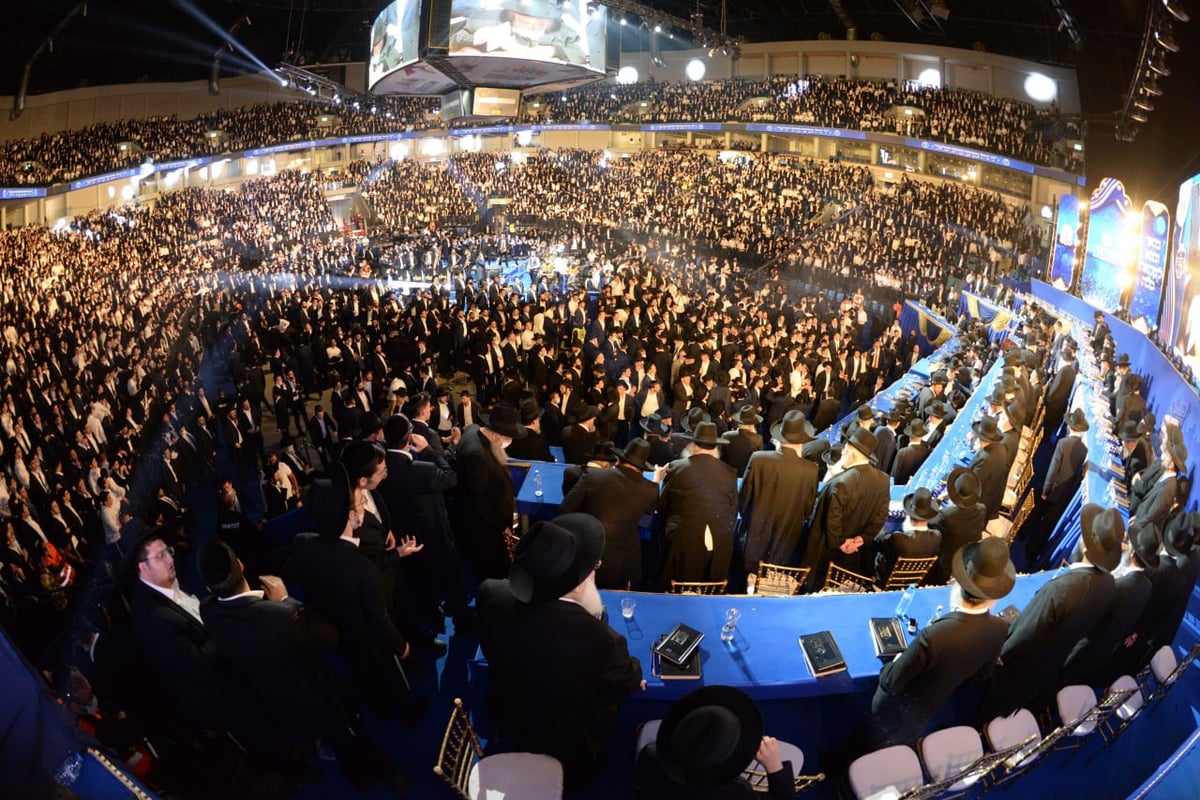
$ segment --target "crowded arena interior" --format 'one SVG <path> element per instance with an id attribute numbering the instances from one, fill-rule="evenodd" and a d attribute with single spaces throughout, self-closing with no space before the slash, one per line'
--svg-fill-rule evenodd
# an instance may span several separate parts
<path id="1" fill-rule="evenodd" d="M 64 3 L 22 10 L 9 48 L 11 113 L 0 124 L 0 641 L 4 686 L 0 798 L 186 798 L 856 798 L 1082 794 L 1106 797 L 1190 797 L 1197 768 L 1200 523 L 1192 477 L 1200 434 L 1200 175 L 1189 137 L 1192 39 L 1184 3 L 1091 4 L 1021 0 L 985 11 L 954 0 L 862 0 L 808 3 L 555 0 L 342 0 L 332 3 L 175 3 L 135 21 L 127 11 Z"/>

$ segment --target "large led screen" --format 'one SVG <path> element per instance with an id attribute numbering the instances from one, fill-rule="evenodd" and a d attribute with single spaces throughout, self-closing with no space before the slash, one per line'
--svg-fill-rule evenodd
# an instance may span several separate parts
<path id="1" fill-rule="evenodd" d="M 1078 242 L 1078 232 L 1080 219 L 1078 198 L 1072 195 L 1066 195 L 1059 199 L 1048 282 L 1061 289 L 1069 289 L 1074 279 L 1075 260 Z"/>
<path id="2" fill-rule="evenodd" d="M 379 81 L 396 70 L 415 62 L 419 58 L 418 41 L 421 0 L 394 0 L 379 13 L 371 29 L 370 54 L 368 65 L 368 87 L 373 89 Z"/>
<path id="3" fill-rule="evenodd" d="M 1109 312 L 1118 311 L 1123 288 L 1128 286 L 1128 267 L 1131 260 L 1129 229 L 1130 202 L 1120 181 L 1106 177 L 1092 194 L 1089 206 L 1089 226 L 1086 244 L 1084 265 L 1081 275 L 1079 288 L 1080 296 L 1091 305 Z"/>
<path id="4" fill-rule="evenodd" d="M 1160 338 L 1164 345 L 1177 355 L 1184 356 L 1195 369 L 1200 358 L 1200 296 L 1200 233 L 1200 227 L 1196 215 L 1200 201 L 1200 174 L 1180 185 L 1176 215 L 1174 256 L 1167 274 L 1160 329 Z"/>
<path id="5" fill-rule="evenodd" d="M 569 0 L 561 4 L 555 0 L 451 0 L 449 51 L 450 56 L 492 56 L 572 65 L 603 73 L 606 65 L 606 8 L 597 4 L 590 10 L 588 0 Z"/>
<path id="6" fill-rule="evenodd" d="M 1129 318 L 1134 325 L 1146 332 L 1157 328 L 1158 324 L 1164 277 L 1169 248 L 1170 218 L 1169 209 L 1164 205 L 1155 201 L 1148 201 L 1143 205 L 1140 243 L 1137 271 L 1130 304 Z"/>

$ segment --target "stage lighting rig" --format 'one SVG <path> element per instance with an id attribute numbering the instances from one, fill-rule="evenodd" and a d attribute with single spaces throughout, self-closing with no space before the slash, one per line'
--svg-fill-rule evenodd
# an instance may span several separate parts
<path id="1" fill-rule="evenodd" d="M 1120 141 L 1133 141 L 1141 124 L 1147 122 L 1154 108 L 1151 98 L 1161 96 L 1162 92 L 1157 79 L 1171 75 L 1171 71 L 1166 62 L 1167 56 L 1179 52 L 1180 48 L 1174 36 L 1174 24 L 1187 22 L 1189 17 L 1178 4 L 1169 0 L 1149 3 L 1140 51 L 1134 73 L 1124 97 L 1123 106 L 1116 116 L 1116 138 Z"/>
<path id="2" fill-rule="evenodd" d="M 724 0 L 721 4 L 722 12 L 722 22 L 720 31 L 706 27 L 703 23 L 703 16 L 698 12 L 692 14 L 689 20 L 663 12 L 633 0 L 598 0 L 597 5 L 602 5 L 610 9 L 613 16 L 619 19 L 621 25 L 625 25 L 630 17 L 636 17 L 654 33 L 665 35 L 673 39 L 676 32 L 686 36 L 703 48 L 718 50 L 727 55 L 732 53 L 734 58 L 739 57 L 745 38 L 727 35 L 724 24 Z"/>

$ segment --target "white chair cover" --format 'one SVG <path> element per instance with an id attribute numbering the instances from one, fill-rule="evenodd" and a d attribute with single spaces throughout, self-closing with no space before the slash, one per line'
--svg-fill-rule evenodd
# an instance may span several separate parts
<path id="1" fill-rule="evenodd" d="M 1068 685 L 1059 690 L 1056 697 L 1057 710 L 1061 721 L 1066 725 L 1080 719 L 1095 707 L 1097 700 L 1095 692 L 1091 687 L 1084 685 Z M 1096 724 L 1094 720 L 1090 720 L 1075 727 L 1069 734 L 1075 737 L 1084 737 L 1093 732 Z"/>
<path id="2" fill-rule="evenodd" d="M 635 760 L 642 750 L 648 745 L 656 740 L 657 736 L 662 720 L 652 720 L 644 723 L 638 731 L 634 754 Z"/>
<path id="3" fill-rule="evenodd" d="M 546 755 L 527 753 L 503 753 L 483 758 L 474 765 L 469 776 L 468 791 L 472 800 L 561 800 L 563 789 L 563 774 L 561 764 L 555 759 Z"/>
<path id="4" fill-rule="evenodd" d="M 1144 698 L 1139 685 L 1135 679 L 1128 675 L 1121 675 L 1109 688 L 1116 691 L 1133 690 L 1133 692 L 1128 698 L 1116 711 L 1117 717 L 1127 722 L 1133 719 L 1140 711 L 1144 704 Z"/>
<path id="5" fill-rule="evenodd" d="M 905 745 L 894 745 L 859 757 L 850 764 L 848 775 L 851 788 L 858 800 L 883 800 L 887 798 L 894 798 L 923 783 L 923 775 L 918 757 L 913 749 Z"/>
<path id="6" fill-rule="evenodd" d="M 971 726 L 957 726 L 937 731 L 922 739 L 919 745 L 921 759 L 933 782 L 937 782 L 959 772 L 974 763 L 983 756 L 983 745 L 979 733 Z M 957 791 L 974 781 L 961 781 L 962 786 L 956 784 L 951 788 Z"/>
<path id="7" fill-rule="evenodd" d="M 1021 709 L 1006 717 L 998 717 L 986 724 L 984 730 L 993 749 L 999 751 L 1020 745 L 1026 741 L 1032 736 L 1037 736 L 1034 742 L 1040 741 L 1040 730 L 1033 714 L 1027 709 Z"/>
<path id="8" fill-rule="evenodd" d="M 1150 662 L 1151 671 L 1158 682 L 1162 685 L 1170 677 L 1177 667 L 1178 663 L 1173 650 L 1170 646 L 1165 645 L 1158 650 L 1153 656 Z"/>

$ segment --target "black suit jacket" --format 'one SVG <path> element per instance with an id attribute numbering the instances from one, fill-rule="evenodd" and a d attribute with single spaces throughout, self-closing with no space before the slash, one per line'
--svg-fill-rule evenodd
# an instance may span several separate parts
<path id="1" fill-rule="evenodd" d="M 545 436 L 539 431 L 527 427 L 525 438 L 514 440 L 507 450 L 509 458 L 517 460 L 531 460 L 553 462 L 554 459 Z"/>
<path id="2" fill-rule="evenodd" d="M 515 508 L 514 486 L 507 467 L 499 463 L 492 454 L 489 445 L 478 426 L 472 426 L 462 434 L 454 467 L 458 477 L 451 513 L 456 538 L 463 543 L 464 551 L 472 555 L 485 576 L 498 577 L 507 574 L 509 560 L 503 537 L 503 531 L 512 525 Z"/>
<path id="3" fill-rule="evenodd" d="M 732 467 L 705 453 L 674 461 L 670 464 L 662 486 L 658 507 L 664 537 L 660 568 L 660 584 L 665 587 L 671 579 L 682 581 L 722 580 L 727 577 L 732 556 L 733 536 L 738 506 L 736 472 Z M 711 553 L 705 549 L 704 540 L 706 527 L 710 530 L 713 546 Z"/>
<path id="4" fill-rule="evenodd" d="M 324 652 L 337 644 L 337 630 L 332 624 L 318 619 L 293 598 L 276 602 L 251 596 L 226 601 L 210 596 L 201 603 L 201 612 L 205 625 L 223 658 L 230 662 L 246 685 L 269 711 L 292 731 L 307 736 L 329 738 L 340 736 L 351 721 L 351 713 L 338 676 L 325 659 Z"/>
<path id="5" fill-rule="evenodd" d="M 899 450 L 896 455 L 891 471 L 893 483 L 898 486 L 907 484 L 912 476 L 922 465 L 932 451 L 929 445 L 922 441 L 913 443 Z"/>
<path id="6" fill-rule="evenodd" d="M 748 462 L 753 455 L 763 449 L 763 437 L 756 432 L 738 428 L 727 433 L 722 436 L 721 460 L 734 467 L 739 478 L 744 476 Z"/>
<path id="7" fill-rule="evenodd" d="M 930 527 L 939 530 L 942 535 L 938 564 L 931 576 L 930 583 L 946 583 L 950 576 L 951 560 L 956 552 L 968 543 L 980 541 L 987 522 L 987 508 L 981 502 L 969 507 L 961 507 L 951 503 L 944 505 L 940 513 L 930 523 Z"/>
<path id="8" fill-rule="evenodd" d="M 1114 582 L 1111 575 L 1091 565 L 1072 568 L 1043 586 L 1013 624 L 1001 653 L 1002 664 L 995 674 L 984 716 L 989 719 L 996 715 L 1006 715 L 1037 700 L 1041 693 L 1058 685 L 1059 675 L 1068 655 L 1080 640 L 1092 634 L 1108 610 L 1114 590 Z"/>
<path id="9" fill-rule="evenodd" d="M 1088 450 L 1087 446 L 1080 437 L 1073 435 L 1065 435 L 1057 442 L 1051 462 L 1046 474 L 1042 492 L 1047 502 L 1054 504 L 1066 504 L 1074 494 L 1082 479 L 1082 469 L 1087 460 Z"/>
<path id="10" fill-rule="evenodd" d="M 549 754 L 563 763 L 566 786 L 584 784 L 602 769 L 601 755 L 609 740 L 619 701 L 638 688 L 643 675 L 640 663 L 629 655 L 625 639 L 574 602 L 552 599 L 532 605 L 519 604 L 512 596 L 507 580 L 489 580 L 480 585 L 477 597 L 481 646 L 489 667 L 488 708 L 499 737 L 521 751 Z"/>
<path id="11" fill-rule="evenodd" d="M 1106 612 L 1089 636 L 1079 641 L 1069 654 L 1064 667 L 1065 679 L 1073 683 L 1094 684 L 1099 676 L 1108 676 L 1111 665 L 1110 657 L 1133 631 L 1150 597 L 1152 588 L 1151 580 L 1143 570 L 1129 571 L 1115 581 L 1112 599 Z M 1108 681 L 1120 676 L 1113 674 Z"/>
<path id="12" fill-rule="evenodd" d="M 639 525 L 642 516 L 653 512 L 658 499 L 658 486 L 635 471 L 621 466 L 604 469 L 591 468 L 586 470 L 564 498 L 559 509 L 560 514 L 579 512 L 590 514 L 600 520 L 605 529 L 606 539 L 602 563 L 596 574 L 597 585 L 603 589 L 626 589 L 631 581 L 639 580 L 642 575 L 641 562 L 642 558 Z"/>
<path id="13" fill-rule="evenodd" d="M 926 726 L 959 686 L 969 679 L 984 680 L 991 676 L 1008 632 L 1008 625 L 1003 619 L 989 614 L 971 614 L 953 610 L 923 629 L 902 654 L 883 668 L 871 706 L 869 732 L 870 746 L 875 749 L 897 744 L 914 744 Z"/>
<path id="14" fill-rule="evenodd" d="M 887 519 L 890 488 L 887 476 L 867 463 L 847 469 L 827 480 L 818 497 L 810 524 L 809 537 L 805 550 L 804 565 L 810 567 L 809 589 L 823 585 L 830 562 L 834 561 L 862 575 L 870 568 L 863 566 L 868 547 Z M 847 539 L 863 536 L 864 546 L 852 556 L 842 553 L 839 548 Z"/>
<path id="15" fill-rule="evenodd" d="M 596 444 L 600 440 L 597 431 L 590 431 L 578 425 L 573 425 L 566 426 L 562 435 L 562 446 L 565 464 L 585 464 L 592 455 Z"/>
<path id="16" fill-rule="evenodd" d="M 739 494 L 741 516 L 737 536 L 744 549 L 744 560 L 740 567 L 746 572 L 757 572 L 760 561 L 791 566 L 796 559 L 803 537 L 804 526 L 815 503 L 818 483 L 818 466 L 790 449 L 757 453 L 750 458 Z"/>
<path id="17" fill-rule="evenodd" d="M 988 519 L 996 518 L 999 514 L 1007 481 L 1006 454 L 1002 444 L 990 444 L 976 452 L 970 465 L 981 485 L 981 499 L 988 511 Z"/>

